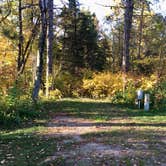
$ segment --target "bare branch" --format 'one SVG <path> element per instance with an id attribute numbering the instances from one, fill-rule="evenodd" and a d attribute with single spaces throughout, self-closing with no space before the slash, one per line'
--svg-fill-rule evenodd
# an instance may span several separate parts
<path id="1" fill-rule="evenodd" d="M 38 17 L 38 18 L 35 25 L 34 26 L 32 30 L 31 36 L 30 36 L 25 48 L 25 49 L 23 53 L 23 57 L 25 57 L 25 58 L 22 62 L 22 66 L 20 72 L 21 73 L 23 73 L 25 66 L 30 54 L 31 49 L 29 49 L 31 45 L 32 45 L 35 38 L 37 34 L 38 28 L 37 30 L 37 26 L 38 26 L 40 21 L 40 17 Z"/>

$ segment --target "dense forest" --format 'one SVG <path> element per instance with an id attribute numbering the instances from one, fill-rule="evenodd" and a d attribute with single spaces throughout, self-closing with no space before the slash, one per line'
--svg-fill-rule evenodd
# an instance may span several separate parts
<path id="1" fill-rule="evenodd" d="M 120 1 L 114 1 L 114 5 L 102 6 L 110 9 L 110 15 L 105 16 L 105 24 L 110 27 L 108 31 L 103 30 L 95 14 L 81 7 L 78 1 L 74 0 L 64 1 L 60 7 L 52 0 L 8 0 L 0 2 L 0 89 L 1 97 L 0 104 L 3 108 L 0 112 L 0 117 L 9 116 L 14 113 L 20 103 L 31 103 L 31 101 L 36 103 L 41 100 L 54 100 L 68 97 L 77 98 L 107 99 L 113 103 L 123 103 L 134 104 L 137 89 L 142 89 L 145 93 L 149 93 L 151 97 L 151 106 L 157 109 L 164 109 L 166 105 L 166 52 L 165 48 L 166 38 L 166 18 L 161 14 L 156 13 L 151 7 L 153 2 L 146 0 L 142 0 L 136 1 L 132 0 Z"/>

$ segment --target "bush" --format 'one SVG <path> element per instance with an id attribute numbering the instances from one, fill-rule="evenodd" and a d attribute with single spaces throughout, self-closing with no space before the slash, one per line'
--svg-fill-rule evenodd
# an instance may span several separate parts
<path id="1" fill-rule="evenodd" d="M 117 74 L 110 73 L 106 72 L 108 73 L 102 73 L 94 74 L 92 78 L 90 79 L 84 79 L 82 89 L 83 87 L 83 96 L 92 98 L 97 99 L 109 98 L 113 103 L 122 103 L 133 104 L 135 101 L 136 95 L 136 91 L 141 88 L 144 92 L 149 93 L 151 94 L 152 102 L 154 103 L 153 101 L 154 91 L 156 84 L 157 77 L 155 75 L 149 76 L 151 77 L 132 76 L 132 74 L 129 74 L 126 76 L 125 91 L 123 91 L 124 82 L 123 79 L 124 78 L 122 74 L 121 73 Z"/>
<path id="2" fill-rule="evenodd" d="M 55 90 L 51 90 L 49 93 L 49 99 L 61 99 L 62 98 L 62 94 L 60 90 L 56 89 Z"/>
<path id="3" fill-rule="evenodd" d="M 114 96 L 113 96 L 111 101 L 113 102 L 111 103 L 120 104 L 134 104 L 134 103 L 136 96 L 136 91 L 137 91 L 135 86 L 134 85 L 133 79 L 132 81 L 131 79 L 127 81 L 127 85 L 125 91 L 123 92 L 124 91 L 119 91 L 117 90 Z"/>
<path id="4" fill-rule="evenodd" d="M 166 110 L 166 81 L 163 81 L 159 82 L 156 86 L 156 87 L 153 92 L 154 103 L 154 107 L 160 110 Z"/>
<path id="5" fill-rule="evenodd" d="M 0 105 L 0 124 L 7 126 L 14 124 L 18 125 L 23 121 L 30 119 L 33 119 L 40 116 L 41 112 L 39 111 L 40 109 L 40 105 L 36 104 L 35 104 L 30 100 L 19 100 L 21 101 L 17 102 L 17 106 L 14 107 L 9 105 L 4 102 L 1 102 Z"/>
<path id="6" fill-rule="evenodd" d="M 120 74 L 104 73 L 100 73 L 98 74 L 94 74 L 92 79 L 84 79 L 83 82 L 84 96 L 94 98 L 112 98 L 115 94 L 117 90 L 120 91 L 122 91 L 123 87 L 121 76 Z"/>
<path id="7" fill-rule="evenodd" d="M 82 79 L 81 75 L 79 78 L 77 75 L 77 77 L 73 75 L 68 72 L 62 72 L 56 79 L 55 85 L 54 85 L 56 89 L 58 89 L 60 91 L 61 95 L 61 97 L 79 97 L 79 92 L 80 88 L 82 85 Z"/>
<path id="8" fill-rule="evenodd" d="M 9 89 L 8 94 L 5 96 L 1 96 L 0 99 L 0 124 L 7 126 L 11 124 L 20 124 L 22 120 L 24 120 L 37 117 L 39 114 L 39 112 L 37 111 L 39 107 L 30 100 L 32 99 L 26 98 L 26 97 L 22 95 L 22 90 L 17 87 L 19 86 L 14 85 L 13 87 Z"/>

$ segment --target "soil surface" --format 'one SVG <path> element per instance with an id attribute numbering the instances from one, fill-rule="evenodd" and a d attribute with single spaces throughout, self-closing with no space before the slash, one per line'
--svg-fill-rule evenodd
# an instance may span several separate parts
<path id="1" fill-rule="evenodd" d="M 66 114 L 61 113 L 61 114 L 53 116 L 52 120 L 48 123 L 46 132 L 41 134 L 47 137 L 58 137 L 62 138 L 57 148 L 58 150 L 52 156 L 48 156 L 43 163 L 48 163 L 54 161 L 58 162 L 58 165 L 75 166 L 95 166 L 93 165 L 101 166 L 124 165 L 132 165 L 136 166 L 143 165 L 157 165 L 166 166 L 166 158 L 165 156 L 166 152 L 165 148 L 166 142 L 166 137 L 159 138 L 161 141 L 155 144 L 159 150 L 156 156 L 157 151 L 153 149 L 153 144 L 150 143 L 144 138 L 141 140 L 131 133 L 127 133 L 127 137 L 122 135 L 115 136 L 105 135 L 96 135 L 94 133 L 111 132 L 112 128 L 118 121 L 109 121 L 105 123 L 100 123 L 93 120 L 86 119 L 73 117 Z M 129 125 L 121 126 L 125 130 L 137 130 L 129 122 Z M 88 136 L 91 132 L 93 136 Z"/>

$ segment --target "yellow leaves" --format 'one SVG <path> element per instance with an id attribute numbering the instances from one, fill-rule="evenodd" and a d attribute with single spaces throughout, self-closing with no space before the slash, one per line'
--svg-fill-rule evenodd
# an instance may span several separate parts
<path id="1" fill-rule="evenodd" d="M 16 53 L 17 53 L 14 49 L 11 42 L 6 38 L 0 34 L 0 86 L 3 90 L 5 94 L 6 89 L 8 89 L 11 84 L 12 84 L 16 74 L 15 72 L 16 70 Z"/>
<path id="2" fill-rule="evenodd" d="M 157 81 L 157 76 L 153 75 L 149 76 L 151 77 L 142 77 L 141 80 L 141 87 L 140 85 L 141 89 L 146 90 L 152 89 L 156 83 Z"/>
<path id="3" fill-rule="evenodd" d="M 12 63 L 15 63 L 16 56 L 16 52 L 12 46 L 12 44 L 8 39 L 3 36 L 0 35 L 0 62 L 4 62 L 2 63 L 9 65 Z"/>
<path id="4" fill-rule="evenodd" d="M 122 92 L 123 90 L 123 79 L 122 74 L 104 73 L 100 73 L 98 74 L 94 74 L 92 79 L 83 79 L 83 88 L 87 93 L 92 95 L 93 98 L 97 98 L 112 97 L 118 92 Z M 133 77 L 132 75 L 128 74 L 126 77 L 126 87 L 128 92 L 129 90 L 128 97 L 129 98 L 133 98 L 133 90 L 135 93 L 136 89 L 149 90 L 153 88 L 156 83 L 157 78 L 154 74 L 150 77 Z M 131 94 L 130 92 L 131 90 Z"/>
<path id="5" fill-rule="evenodd" d="M 93 79 L 84 79 L 83 82 L 83 88 L 88 91 L 88 92 L 92 94 L 92 97 L 97 98 L 101 98 L 114 95 L 117 90 L 122 90 L 122 82 L 120 74 L 105 73 L 101 73 L 99 74 L 95 74 L 93 75 Z"/>
<path id="6" fill-rule="evenodd" d="M 51 99 L 61 99 L 62 97 L 62 92 L 61 94 L 60 90 L 56 89 L 51 91 L 50 90 L 49 97 Z"/>
<path id="7" fill-rule="evenodd" d="M 152 16 L 156 15 L 155 14 L 154 10 L 149 10 L 151 11 L 145 11 L 145 15 L 146 14 L 152 17 Z"/>

